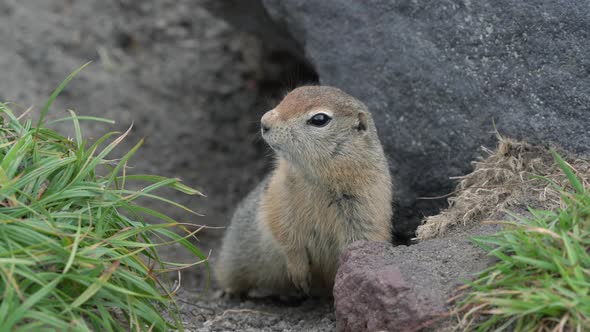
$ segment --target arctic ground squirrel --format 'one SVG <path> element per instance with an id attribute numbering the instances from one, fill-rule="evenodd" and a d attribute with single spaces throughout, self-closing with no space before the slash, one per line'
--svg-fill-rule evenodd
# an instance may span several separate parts
<path id="1" fill-rule="evenodd" d="M 346 246 L 357 240 L 391 241 L 392 187 L 388 164 L 371 115 L 363 103 L 337 88 L 322 86 L 304 86 L 291 91 L 276 107 L 264 114 L 261 120 L 262 137 L 276 153 L 276 167 L 239 205 L 225 234 L 215 270 L 217 279 L 224 292 L 244 296 L 252 289 L 265 289 L 277 295 L 292 294 L 294 289 L 314 296 L 331 296 L 340 254 Z"/>

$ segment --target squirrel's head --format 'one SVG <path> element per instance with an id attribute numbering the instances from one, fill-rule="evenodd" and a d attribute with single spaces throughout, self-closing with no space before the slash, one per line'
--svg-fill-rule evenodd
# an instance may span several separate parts
<path id="1" fill-rule="evenodd" d="M 353 97 L 336 88 L 323 86 L 303 86 L 295 89 L 285 96 L 278 106 L 264 114 L 261 120 L 261 129 L 263 138 L 279 156 L 300 165 L 315 165 L 325 163 L 329 160 L 340 158 L 348 154 L 359 154 L 359 149 L 368 148 L 371 139 L 376 136 L 371 116 L 364 104 Z"/>

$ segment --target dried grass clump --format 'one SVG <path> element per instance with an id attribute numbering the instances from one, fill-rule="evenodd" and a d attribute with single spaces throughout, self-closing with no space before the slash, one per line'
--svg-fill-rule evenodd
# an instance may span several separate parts
<path id="1" fill-rule="evenodd" d="M 498 148 L 494 151 L 484 148 L 484 150 L 489 156 L 481 161 L 474 162 L 475 168 L 473 172 L 464 176 L 453 178 L 460 180 L 456 190 L 456 195 L 448 199 L 450 207 L 439 214 L 425 218 L 423 224 L 417 228 L 417 239 L 423 240 L 440 236 L 458 226 L 468 226 L 486 220 L 502 219 L 507 211 L 523 212 L 530 208 L 548 210 L 553 210 L 560 207 L 560 194 L 559 187 L 566 188 L 570 186 L 567 177 L 554 160 L 548 146 L 538 146 L 498 136 L 499 140 Z M 587 186 L 590 179 L 590 161 L 572 156 L 560 151 L 566 162 L 575 170 L 576 174 Z M 551 181 L 558 186 L 552 186 Z"/>

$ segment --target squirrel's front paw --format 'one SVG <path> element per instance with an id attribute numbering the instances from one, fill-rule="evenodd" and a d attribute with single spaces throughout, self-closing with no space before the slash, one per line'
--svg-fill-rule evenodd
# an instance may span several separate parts
<path id="1" fill-rule="evenodd" d="M 299 267 L 295 267 L 289 266 L 288 269 L 289 276 L 292 282 L 295 286 L 297 288 L 306 294 L 309 294 L 310 290 L 311 279 L 311 275 L 308 269 L 303 269 Z"/>

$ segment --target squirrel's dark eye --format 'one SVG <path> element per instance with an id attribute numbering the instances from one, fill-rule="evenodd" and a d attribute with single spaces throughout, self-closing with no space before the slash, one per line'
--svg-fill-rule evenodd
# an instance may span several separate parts
<path id="1" fill-rule="evenodd" d="M 331 118 L 331 117 L 326 114 L 322 113 L 319 113 L 314 115 L 306 122 L 309 124 L 318 127 L 322 127 L 326 125 L 330 122 Z"/>

